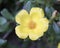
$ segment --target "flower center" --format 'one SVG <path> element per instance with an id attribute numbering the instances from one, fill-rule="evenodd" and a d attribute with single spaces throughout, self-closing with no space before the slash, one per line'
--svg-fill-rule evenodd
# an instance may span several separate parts
<path id="1" fill-rule="evenodd" d="M 30 21 L 28 26 L 29 26 L 30 29 L 34 29 L 36 27 L 36 23 L 32 21 Z"/>

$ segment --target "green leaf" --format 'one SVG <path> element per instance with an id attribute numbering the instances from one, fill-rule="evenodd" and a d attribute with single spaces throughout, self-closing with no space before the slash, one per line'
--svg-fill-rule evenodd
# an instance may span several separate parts
<path id="1" fill-rule="evenodd" d="M 9 23 L 6 23 L 0 26 L 0 33 L 3 33 L 8 30 L 9 26 Z"/>
<path id="2" fill-rule="evenodd" d="M 37 3 L 44 4 L 45 3 L 44 0 L 36 0 Z"/>
<path id="3" fill-rule="evenodd" d="M 23 9 L 27 10 L 29 12 L 32 6 L 31 1 L 29 1 L 24 5 Z"/>
<path id="4" fill-rule="evenodd" d="M 36 3 L 39 4 L 44 4 L 46 2 L 43 0 L 31 0 L 31 1 Z"/>
<path id="5" fill-rule="evenodd" d="M 48 0 L 49 4 L 53 4 L 56 3 L 57 0 Z"/>
<path id="6" fill-rule="evenodd" d="M 19 0 L 20 2 L 24 2 L 26 0 Z"/>
<path id="7" fill-rule="evenodd" d="M 53 43 L 55 39 L 55 33 L 53 28 L 53 24 L 52 22 L 49 26 L 48 31 L 46 33 L 46 37 L 48 38 L 48 42 L 52 44 L 53 44 Z"/>
<path id="8" fill-rule="evenodd" d="M 46 16 L 49 18 L 51 17 L 54 10 L 54 8 L 52 7 L 46 6 L 45 9 Z"/>
<path id="9" fill-rule="evenodd" d="M 3 9 L 1 12 L 2 16 L 3 16 L 7 19 L 9 20 L 14 21 L 14 17 L 13 16 L 7 9 Z"/>
<path id="10" fill-rule="evenodd" d="M 4 17 L 0 17 L 0 26 L 6 23 L 7 23 L 7 21 Z"/>
<path id="11" fill-rule="evenodd" d="M 60 29 L 58 25 L 54 22 L 53 23 L 53 28 L 56 34 L 60 34 Z"/>
<path id="12" fill-rule="evenodd" d="M 9 26 L 9 24 L 5 18 L 4 17 L 0 17 L 0 33 L 1 33 L 7 30 Z"/>
<path id="13" fill-rule="evenodd" d="M 2 46 L 6 44 L 7 42 L 7 40 L 0 39 L 0 46 Z"/>

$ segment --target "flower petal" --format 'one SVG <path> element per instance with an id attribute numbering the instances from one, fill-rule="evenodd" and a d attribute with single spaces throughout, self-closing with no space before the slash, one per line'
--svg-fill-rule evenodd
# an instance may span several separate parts
<path id="1" fill-rule="evenodd" d="M 46 18 L 41 18 L 40 20 L 40 24 L 41 30 L 42 32 L 46 32 L 48 30 L 49 24 L 49 20 Z"/>
<path id="2" fill-rule="evenodd" d="M 21 20 L 22 20 L 28 16 L 28 12 L 27 11 L 23 9 L 24 10 L 22 10 L 16 15 L 15 19 L 18 24 L 22 23 L 21 22 Z"/>
<path id="3" fill-rule="evenodd" d="M 36 40 L 43 36 L 44 33 L 42 31 L 41 33 L 39 29 L 36 29 L 34 30 L 33 31 L 29 33 L 29 38 L 32 40 Z"/>
<path id="4" fill-rule="evenodd" d="M 32 16 L 32 18 L 43 18 L 44 17 L 44 13 L 42 8 L 41 8 L 36 7 L 32 8 L 30 12 L 30 16 Z"/>
<path id="5" fill-rule="evenodd" d="M 26 28 L 21 25 L 20 25 L 15 28 L 16 34 L 19 38 L 24 39 L 28 37 L 28 32 L 27 28 Z"/>
<path id="6" fill-rule="evenodd" d="M 26 27 L 28 27 L 28 23 L 30 22 L 31 18 L 30 16 L 24 16 L 21 20 L 21 24 Z"/>
<path id="7" fill-rule="evenodd" d="M 56 48 L 60 48 L 60 43 L 58 43 L 58 47 Z"/>

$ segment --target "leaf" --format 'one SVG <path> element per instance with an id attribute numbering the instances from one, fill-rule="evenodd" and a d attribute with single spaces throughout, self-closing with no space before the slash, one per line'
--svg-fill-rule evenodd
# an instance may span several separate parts
<path id="1" fill-rule="evenodd" d="M 46 2 L 43 0 L 30 0 L 33 2 L 40 4 L 44 4 Z"/>
<path id="2" fill-rule="evenodd" d="M 14 21 L 14 17 L 13 16 L 7 9 L 3 9 L 1 12 L 2 16 L 3 16 L 7 19 L 9 20 Z"/>
<path id="3" fill-rule="evenodd" d="M 53 28 L 56 34 L 60 34 L 60 29 L 56 23 L 54 21 L 53 24 Z"/>
<path id="4" fill-rule="evenodd" d="M 9 24 L 5 18 L 4 17 L 0 17 L 0 33 L 6 31 L 8 29 L 9 25 Z"/>
<path id="5" fill-rule="evenodd" d="M 51 17 L 54 10 L 54 8 L 52 7 L 46 6 L 45 9 L 46 16 L 49 18 Z"/>
<path id="6" fill-rule="evenodd" d="M 57 2 L 57 0 L 49 0 L 49 2 L 48 0 L 49 4 L 53 4 Z"/>
<path id="7" fill-rule="evenodd" d="M 60 29 L 58 25 L 57 26 L 56 22 L 53 22 L 53 28 L 55 32 L 56 36 L 56 40 L 59 41 L 60 41 Z"/>
<path id="8" fill-rule="evenodd" d="M 36 0 L 37 3 L 44 4 L 45 3 L 44 0 Z"/>
<path id="9" fill-rule="evenodd" d="M 7 23 L 7 21 L 4 17 L 0 17 L 0 26 L 6 23 Z"/>
<path id="10" fill-rule="evenodd" d="M 6 44 L 7 42 L 7 40 L 0 39 L 0 46 L 2 46 Z"/>
<path id="11" fill-rule="evenodd" d="M 29 12 L 32 6 L 31 1 L 28 1 L 23 7 L 23 9 L 27 10 Z"/>
<path id="12" fill-rule="evenodd" d="M 53 28 L 53 24 L 51 23 L 49 26 L 48 31 L 46 33 L 46 37 L 48 38 L 48 42 L 52 44 L 53 44 L 53 43 L 55 40 L 55 33 Z"/>
<path id="13" fill-rule="evenodd" d="M 0 33 L 3 33 L 8 30 L 9 26 L 9 23 L 6 23 L 0 26 Z"/>
<path id="14" fill-rule="evenodd" d="M 20 2 L 24 2 L 26 0 L 19 0 Z"/>

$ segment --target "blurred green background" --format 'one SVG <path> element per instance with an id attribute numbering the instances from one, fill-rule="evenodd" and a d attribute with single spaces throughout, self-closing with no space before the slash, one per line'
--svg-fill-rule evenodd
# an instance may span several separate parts
<path id="1" fill-rule="evenodd" d="M 0 48 L 57 48 L 57 46 L 60 41 L 60 1 L 54 0 L 0 0 Z M 44 36 L 39 39 L 35 41 L 32 41 L 28 39 L 23 40 L 18 38 L 15 33 L 15 29 L 14 31 L 16 25 L 17 25 L 15 21 L 15 16 L 18 12 L 19 11 L 22 9 L 25 9 L 29 12 L 32 7 L 40 7 L 44 9 L 45 15 L 50 21 L 50 18 L 51 20 L 52 14 L 56 9 L 58 11 L 55 18 L 53 18 L 49 26 L 49 27 L 48 31 L 44 34 Z"/>

